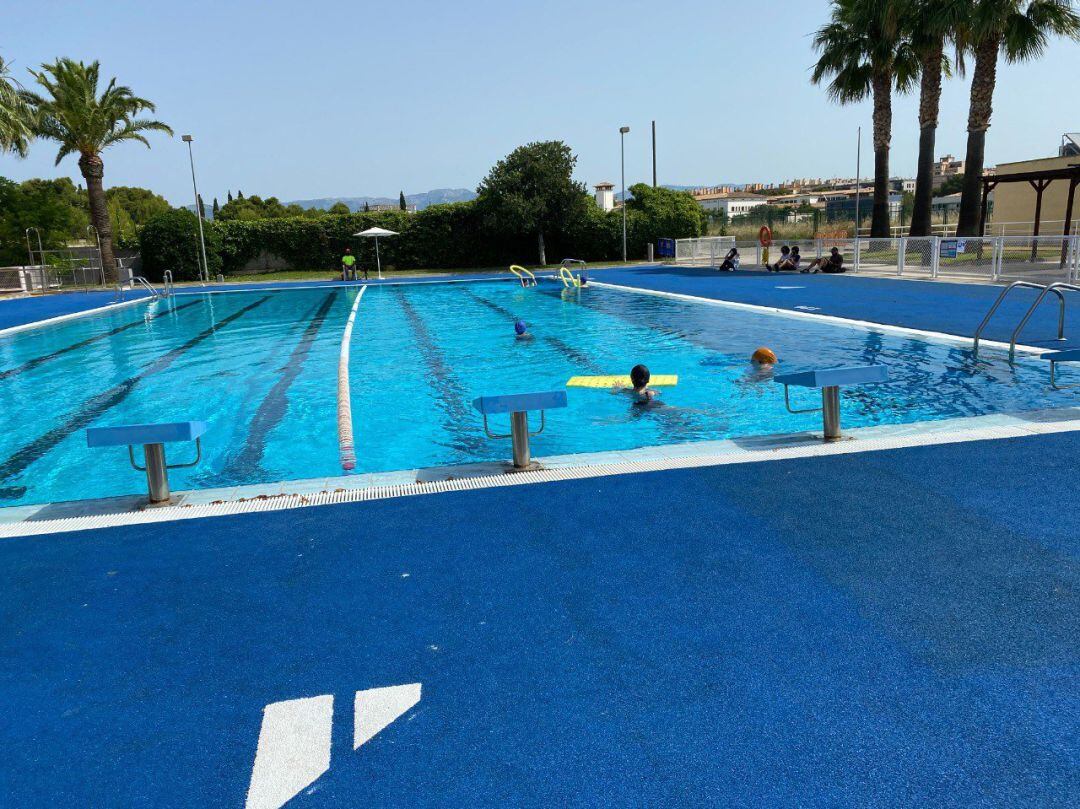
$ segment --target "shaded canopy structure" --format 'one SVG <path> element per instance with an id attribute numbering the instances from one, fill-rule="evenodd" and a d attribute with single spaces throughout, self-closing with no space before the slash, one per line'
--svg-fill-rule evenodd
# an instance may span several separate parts
<path id="1" fill-rule="evenodd" d="M 377 264 L 377 277 L 382 280 L 381 267 L 381 260 L 379 256 L 378 239 L 381 237 L 386 237 L 399 235 L 398 233 L 387 229 L 376 227 L 372 227 L 352 235 L 356 237 L 375 238 L 375 248 Z"/>
<path id="2" fill-rule="evenodd" d="M 1050 184 L 1057 180 L 1067 181 L 1069 185 L 1067 197 L 1063 236 L 1070 235 L 1074 206 L 1074 192 L 1080 181 L 1080 162 L 1064 168 L 1052 168 L 982 177 L 982 202 L 980 220 L 979 235 L 984 235 L 988 210 L 988 194 L 1000 183 L 1028 182 L 1036 193 L 1036 200 L 1033 223 L 1033 236 L 1038 236 L 1040 232 L 1043 193 Z"/>

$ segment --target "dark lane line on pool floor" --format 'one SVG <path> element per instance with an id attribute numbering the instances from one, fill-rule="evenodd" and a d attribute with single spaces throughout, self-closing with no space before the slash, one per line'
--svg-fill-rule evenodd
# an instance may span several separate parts
<path id="1" fill-rule="evenodd" d="M 49 353 L 29 360 L 18 366 L 0 372 L 0 380 L 6 379 L 37 367 L 51 360 L 70 352 L 121 333 L 128 330 L 165 316 L 204 302 L 203 300 L 196 300 L 188 303 L 182 304 L 115 328 L 101 334 L 90 337 Z"/>
<path id="2" fill-rule="evenodd" d="M 451 448 L 467 454 L 480 451 L 486 447 L 486 443 L 479 434 L 467 430 L 464 426 L 474 422 L 473 414 L 466 401 L 466 394 L 461 384 L 447 365 L 441 350 L 434 340 L 423 319 L 409 300 L 403 287 L 398 286 L 393 288 L 412 331 L 416 343 L 428 369 L 434 379 L 437 392 L 436 403 L 445 415 L 444 426 L 452 437 Z"/>
<path id="3" fill-rule="evenodd" d="M 586 370 L 598 375 L 606 373 L 603 368 L 584 352 L 576 348 L 560 338 L 548 335 L 543 335 L 543 340 Z M 475 293 L 471 290 L 465 289 L 465 294 L 485 306 L 512 321 L 517 320 L 517 315 L 499 304 Z"/>
<path id="4" fill-rule="evenodd" d="M 149 364 L 142 372 L 123 381 L 86 401 L 78 411 L 66 421 L 19 449 L 0 465 L 0 482 L 5 482 L 19 474 L 73 433 L 89 424 L 123 401 L 143 378 L 166 369 L 179 357 L 224 327 L 271 299 L 272 295 L 266 295 L 224 318 Z M 20 497 L 25 493 L 25 487 L 0 488 L 0 499 Z"/>
<path id="5" fill-rule="evenodd" d="M 284 367 L 280 369 L 280 376 L 263 400 L 251 421 L 243 448 L 236 456 L 226 463 L 220 474 L 223 478 L 240 479 L 246 478 L 256 473 L 261 465 L 269 432 L 281 422 L 287 412 L 287 394 L 293 383 L 302 371 L 313 344 L 318 335 L 337 296 L 337 291 L 328 294 L 318 306 L 289 357 Z"/>

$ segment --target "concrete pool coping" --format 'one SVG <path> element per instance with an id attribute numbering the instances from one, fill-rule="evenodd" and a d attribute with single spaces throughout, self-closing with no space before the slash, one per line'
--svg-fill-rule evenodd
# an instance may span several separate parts
<path id="1" fill-rule="evenodd" d="M 891 450 L 910 447 L 1026 437 L 1080 430 L 1080 406 L 847 429 L 843 441 L 824 443 L 820 432 L 800 432 L 537 458 L 544 467 L 535 471 L 508 473 L 506 463 L 488 462 L 176 492 L 173 505 L 147 508 L 143 495 L 0 508 L 0 538 L 82 531 L 115 526 L 144 524 L 479 489 L 679 469 Z"/>

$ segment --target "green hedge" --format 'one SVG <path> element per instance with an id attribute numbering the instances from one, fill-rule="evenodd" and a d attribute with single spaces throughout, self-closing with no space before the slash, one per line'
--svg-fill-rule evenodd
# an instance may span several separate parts
<path id="1" fill-rule="evenodd" d="M 379 240 L 382 266 L 403 269 L 444 269 L 536 263 L 536 234 L 505 231 L 485 221 L 474 201 L 431 206 L 413 214 L 397 211 L 256 220 L 205 222 L 204 227 L 211 273 L 235 274 L 264 251 L 285 260 L 294 269 L 337 269 L 345 247 L 350 247 L 363 265 L 374 267 L 374 241 L 351 235 L 371 227 L 383 227 L 401 235 Z M 689 195 L 649 188 L 627 206 L 628 253 L 633 259 L 645 256 L 646 244 L 661 236 L 677 238 L 700 235 L 701 223 L 696 204 Z M 172 268 L 176 281 L 197 278 L 197 219 L 189 211 L 172 211 L 149 222 L 140 233 L 144 272 L 153 280 L 160 280 L 163 270 Z M 613 260 L 621 257 L 622 211 L 603 212 L 592 203 L 563 233 L 545 234 L 549 262 L 572 256 L 590 261 Z"/>

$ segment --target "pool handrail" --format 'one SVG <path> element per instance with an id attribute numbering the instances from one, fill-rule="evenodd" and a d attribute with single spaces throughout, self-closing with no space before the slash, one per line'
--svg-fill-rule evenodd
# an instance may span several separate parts
<path id="1" fill-rule="evenodd" d="M 998 308 L 1005 298 L 1013 289 L 1021 287 L 1045 291 L 1049 285 L 1028 281 L 1020 280 L 1011 283 L 1003 289 L 975 331 L 973 345 L 973 352 L 976 356 L 978 353 L 981 334 Z M 1063 336 L 1065 300 L 1061 293 L 1055 290 L 1055 294 L 1059 296 L 1061 310 L 1059 316 L 1059 339 Z"/>
<path id="2" fill-rule="evenodd" d="M 1058 296 L 1060 305 L 1059 312 L 1057 341 L 1064 340 L 1065 299 L 1060 290 L 1073 291 L 1080 291 L 1080 286 L 1066 282 L 1056 282 L 1048 285 L 1042 290 L 1016 327 L 1011 335 L 1009 349 L 1009 361 L 1013 363 L 1015 356 L 1015 349 L 1021 332 L 1034 312 L 1038 307 L 1047 293 L 1052 292 Z"/>
<path id="3" fill-rule="evenodd" d="M 523 286 L 536 286 L 537 282 L 535 274 L 526 268 L 516 264 L 510 265 L 509 270 L 516 276 Z"/>

